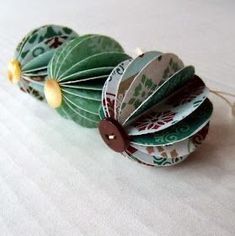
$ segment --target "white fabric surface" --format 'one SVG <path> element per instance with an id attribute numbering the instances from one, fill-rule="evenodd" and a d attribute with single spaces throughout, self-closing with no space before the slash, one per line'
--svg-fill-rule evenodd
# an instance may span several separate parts
<path id="1" fill-rule="evenodd" d="M 215 107 L 209 135 L 204 145 L 182 164 L 168 168 L 153 168 L 144 166 L 124 158 L 106 147 L 95 129 L 86 129 L 62 118 L 45 104 L 39 102 L 24 94 L 6 80 L 6 62 L 12 57 L 16 44 L 28 31 L 37 26 L 48 23 L 68 25 L 81 33 L 103 33 L 114 37 L 131 53 L 137 46 L 145 50 L 154 49 L 166 52 L 174 52 L 180 56 L 186 64 L 195 64 L 197 73 L 205 80 L 209 87 L 235 93 L 235 62 L 234 58 L 235 46 L 235 1 L 231 0 L 170 1 L 150 0 L 117 1 L 111 0 L 87 1 L 75 0 L 70 1 L 48 0 L 33 1 L 29 0 L 1 0 L 0 27 L 0 66 L 1 70 L 0 91 L 0 235 L 34 235 L 142 235 L 235 235 L 235 119 L 223 101 L 213 95 L 210 96 Z"/>

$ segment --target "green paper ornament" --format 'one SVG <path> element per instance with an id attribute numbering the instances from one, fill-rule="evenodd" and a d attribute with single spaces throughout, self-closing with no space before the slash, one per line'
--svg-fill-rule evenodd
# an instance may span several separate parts
<path id="1" fill-rule="evenodd" d="M 38 28 L 32 31 L 26 35 L 18 45 L 15 52 L 14 58 L 9 62 L 8 71 L 8 77 L 10 81 L 14 84 L 18 84 L 21 90 L 30 94 L 40 100 L 44 100 L 43 84 L 47 75 L 47 67 L 50 60 L 57 49 L 62 45 L 74 38 L 78 36 L 76 32 L 69 28 L 63 26 L 55 25 L 46 25 Z"/>
<path id="2" fill-rule="evenodd" d="M 144 53 L 133 60 L 127 60 L 122 62 L 112 71 L 103 88 L 102 97 L 102 107 L 99 111 L 102 120 L 99 125 L 99 131 L 105 143 L 113 150 L 120 153 L 129 158 L 144 164 L 154 166 L 169 166 L 177 164 L 186 159 L 206 138 L 208 131 L 210 118 L 212 114 L 213 108 L 212 104 L 207 97 L 209 90 L 204 83 L 195 73 L 193 66 L 184 66 L 183 62 L 174 54 L 153 51 Z"/>
<path id="3" fill-rule="evenodd" d="M 100 120 L 99 113 L 98 111 L 101 103 L 101 96 L 103 85 L 112 70 L 121 62 L 130 58 L 127 54 L 125 54 L 120 44 L 110 37 L 95 34 L 93 35 L 84 35 L 71 41 L 62 47 L 55 53 L 50 62 L 48 68 L 48 77 L 45 83 L 44 89 L 46 98 L 49 105 L 54 108 L 61 115 L 66 118 L 74 121 L 82 126 L 92 128 L 97 126 Z"/>

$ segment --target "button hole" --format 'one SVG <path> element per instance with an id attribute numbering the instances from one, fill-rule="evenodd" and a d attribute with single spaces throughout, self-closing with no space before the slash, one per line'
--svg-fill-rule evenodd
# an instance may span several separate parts
<path id="1" fill-rule="evenodd" d="M 112 133 L 113 134 L 105 135 L 106 137 L 106 139 L 111 140 L 117 139 L 116 138 L 116 136 Z"/>

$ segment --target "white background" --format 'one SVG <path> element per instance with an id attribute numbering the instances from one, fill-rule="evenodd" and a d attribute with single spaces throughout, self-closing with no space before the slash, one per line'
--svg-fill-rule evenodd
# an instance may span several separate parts
<path id="1" fill-rule="evenodd" d="M 95 129 L 86 129 L 62 118 L 45 104 L 39 102 L 21 92 L 6 80 L 6 63 L 13 55 L 16 44 L 30 30 L 43 24 L 53 23 L 66 25 L 82 33 L 100 33 L 109 35 L 117 39 L 130 54 L 137 47 L 147 50 L 159 50 L 165 52 L 173 52 L 179 55 L 185 63 L 195 65 L 197 73 L 203 78 L 209 87 L 235 93 L 235 0 L 207 0 L 193 1 L 179 0 L 175 1 L 145 0 L 126 1 L 102 0 L 98 1 L 86 0 L 61 1 L 43 0 L 34 1 L 30 0 L 0 0 L 0 139 L 0 235 L 67 235 L 211 235 L 235 235 L 235 119 L 223 101 L 213 95 L 210 95 L 215 107 L 209 135 L 204 145 L 181 165 L 169 168 L 155 168 L 147 167 L 131 161 L 113 152 L 105 146 Z"/>

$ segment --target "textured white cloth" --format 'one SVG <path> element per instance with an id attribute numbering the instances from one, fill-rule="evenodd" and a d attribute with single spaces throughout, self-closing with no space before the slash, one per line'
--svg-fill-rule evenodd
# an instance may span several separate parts
<path id="1" fill-rule="evenodd" d="M 215 110 L 207 140 L 193 155 L 180 165 L 168 168 L 153 168 L 144 166 L 127 159 L 107 148 L 95 129 L 86 129 L 62 118 L 45 104 L 39 102 L 29 96 L 24 94 L 6 80 L 6 63 L 12 57 L 16 44 L 28 31 L 43 24 L 52 23 L 67 25 L 82 33 L 100 33 L 109 35 L 117 39 L 125 48 L 127 52 L 131 52 L 137 47 L 147 50 L 159 50 L 165 52 L 174 52 L 180 56 L 186 64 L 195 64 L 197 73 L 203 78 L 209 87 L 235 92 L 235 62 L 234 58 L 235 46 L 235 2 L 231 0 L 170 1 L 150 0 L 117 1 L 111 0 L 75 0 L 71 1 L 47 0 L 34 1 L 30 0 L 1 0 L 0 27 L 0 66 L 1 70 L 0 91 L 0 236 L 15 235 L 33 236 L 42 235 L 110 235 L 216 235 L 220 236 L 235 235 L 235 121 L 229 109 L 222 100 L 212 95 L 210 97 L 214 103 Z"/>

